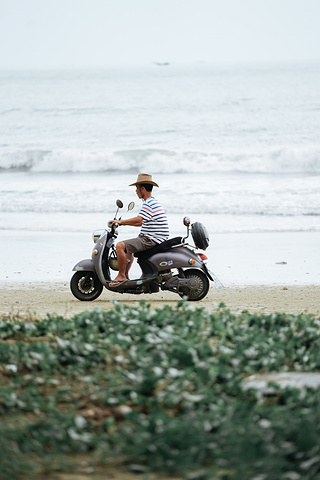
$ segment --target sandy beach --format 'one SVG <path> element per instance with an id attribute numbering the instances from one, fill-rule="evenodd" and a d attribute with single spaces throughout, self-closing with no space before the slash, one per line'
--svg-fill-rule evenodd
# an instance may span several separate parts
<path id="1" fill-rule="evenodd" d="M 213 310 L 221 301 L 232 310 L 246 310 L 259 313 L 282 312 L 298 314 L 303 312 L 320 314 L 320 261 L 319 252 L 320 232 L 285 232 L 281 233 L 223 234 L 213 236 L 213 241 L 207 251 L 209 268 L 214 272 L 225 287 L 217 290 L 212 283 L 207 298 L 193 304 Z M 74 298 L 69 288 L 69 282 L 72 275 L 72 268 L 78 260 L 90 256 L 92 247 L 90 235 L 75 233 L 23 232 L 22 236 L 14 235 L 8 231 L 2 231 L 0 237 L 3 244 L 9 246 L 14 255 L 8 255 L 8 250 L 4 248 L 0 250 L 0 260 L 2 267 L 0 282 L 1 294 L 0 313 L 35 313 L 41 316 L 51 313 L 59 315 L 70 316 L 83 311 L 98 308 L 108 309 L 113 307 L 112 300 L 133 305 L 142 300 L 152 303 L 153 308 L 161 307 L 166 303 L 173 304 L 180 299 L 176 294 L 165 292 L 149 295 L 133 295 L 112 293 L 105 289 L 100 297 L 92 302 L 81 302 Z M 141 275 L 138 268 L 135 264 L 132 269 L 132 277 Z"/>
<path id="2" fill-rule="evenodd" d="M 152 303 L 152 308 L 161 308 L 166 304 L 174 305 L 180 298 L 171 292 L 162 292 L 150 295 L 139 295 L 117 294 L 104 290 L 101 296 L 93 302 L 80 302 L 72 296 L 67 283 L 47 283 L 43 282 L 36 284 L 19 284 L 18 288 L 13 286 L 2 290 L 2 296 L 0 308 L 0 314 L 31 314 L 35 313 L 39 316 L 44 316 L 48 313 L 69 317 L 84 311 L 90 311 L 97 308 L 112 309 L 115 301 L 123 304 L 134 305 L 141 300 Z M 203 307 L 211 311 L 215 310 L 221 301 L 231 310 L 246 310 L 259 313 L 283 312 L 295 314 L 306 313 L 320 314 L 320 286 L 263 286 L 228 287 L 218 289 L 211 287 L 208 296 L 201 301 L 192 303 L 196 307 Z"/>

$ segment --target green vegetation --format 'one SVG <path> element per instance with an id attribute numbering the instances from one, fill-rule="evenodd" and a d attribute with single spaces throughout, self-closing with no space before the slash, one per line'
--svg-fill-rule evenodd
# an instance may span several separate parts
<path id="1" fill-rule="evenodd" d="M 155 311 L 143 301 L 137 307 L 115 304 L 113 310 L 84 312 L 71 319 L 48 315 L 45 319 L 4 317 L 0 320 L 0 479 L 41 478 L 49 472 L 72 471 L 85 458 L 93 472 L 120 465 L 138 473 L 158 472 L 161 479 L 170 474 L 191 480 L 218 479 L 295 480 L 320 478 L 320 392 L 312 389 L 276 389 L 272 396 L 265 397 L 258 391 L 242 389 L 243 381 L 248 375 L 265 372 L 295 371 L 320 372 L 320 319 L 310 315 L 297 316 L 284 314 L 257 315 L 246 312 L 231 312 L 222 305 L 212 313 L 181 300 L 174 307 L 166 306 Z"/>

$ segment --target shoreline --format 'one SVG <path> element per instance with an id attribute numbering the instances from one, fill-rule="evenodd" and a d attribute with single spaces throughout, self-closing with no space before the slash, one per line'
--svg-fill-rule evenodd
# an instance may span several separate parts
<path id="1" fill-rule="evenodd" d="M 0 315 L 18 315 L 27 316 L 32 315 L 44 317 L 48 314 L 53 314 L 58 316 L 71 317 L 79 313 L 99 308 L 106 310 L 114 308 L 114 302 L 125 305 L 135 305 L 143 300 L 151 305 L 153 309 L 161 308 L 165 305 L 173 305 L 180 300 L 179 296 L 170 292 L 161 292 L 154 294 L 133 295 L 112 293 L 104 289 L 100 297 L 92 302 L 82 302 L 74 298 L 69 288 L 69 284 L 65 282 L 50 282 L 10 284 L 2 287 L 2 299 L 0 307 Z M 219 289 L 211 287 L 206 298 L 199 302 L 189 302 L 196 308 L 206 308 L 211 312 L 215 311 L 220 303 L 224 303 L 227 308 L 233 311 L 246 311 L 259 314 L 281 313 L 294 314 L 313 314 L 320 317 L 320 285 L 296 286 L 290 285 L 286 286 L 282 285 L 271 286 L 265 285 L 251 285 L 253 286 L 227 287 Z"/>
<path id="2" fill-rule="evenodd" d="M 219 279 L 225 287 L 241 287 L 249 285 L 285 286 L 292 285 L 320 285 L 320 257 L 319 252 L 320 232 L 302 232 L 293 232 L 215 233 L 210 238 L 210 244 L 205 253 L 208 258 L 208 267 Z M 23 231 L 19 233 L 15 231 L 1 230 L 0 239 L 4 246 L 0 251 L 0 263 L 2 267 L 0 279 L 0 287 L 7 288 L 8 283 L 18 286 L 31 282 L 52 282 L 69 283 L 74 265 L 84 258 L 90 258 L 93 246 L 91 235 L 91 229 L 88 234 L 73 232 Z M 133 230 L 125 229 L 119 233 L 118 241 L 137 234 L 132 226 Z M 140 278 L 141 272 L 135 261 L 130 274 L 131 278 Z"/>
<path id="3" fill-rule="evenodd" d="M 278 233 L 251 233 L 216 234 L 205 253 L 208 257 L 208 267 L 218 278 L 225 288 L 217 289 L 213 283 L 207 296 L 203 301 L 193 303 L 195 308 L 203 307 L 213 311 L 221 301 L 231 310 L 255 312 L 263 314 L 282 312 L 290 314 L 311 313 L 316 315 L 320 313 L 320 259 L 319 252 L 320 232 L 296 232 Z M 2 273 L 0 280 L 1 295 L 0 314 L 34 314 L 44 316 L 48 313 L 70 317 L 81 312 L 98 308 L 108 309 L 113 308 L 113 300 L 123 304 L 135 305 L 142 300 L 152 303 L 152 308 L 161 308 L 165 303 L 173 305 L 180 300 L 179 296 L 170 292 L 160 292 L 156 294 L 140 295 L 119 294 L 105 290 L 100 297 L 92 302 L 81 302 L 73 297 L 69 287 L 73 266 L 81 259 L 90 257 L 93 243 L 89 234 L 65 232 L 23 232 L 19 235 L 8 230 L 1 232 L 0 236 L 7 248 L 1 249 L 0 258 Z M 131 278 L 138 278 L 141 273 L 137 263 L 132 266 Z"/>

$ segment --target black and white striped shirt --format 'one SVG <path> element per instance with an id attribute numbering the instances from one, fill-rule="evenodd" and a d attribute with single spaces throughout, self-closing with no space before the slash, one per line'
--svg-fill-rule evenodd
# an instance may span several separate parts
<path id="1" fill-rule="evenodd" d="M 148 237 L 155 241 L 156 243 L 160 243 L 168 239 L 169 235 L 169 227 L 167 217 L 165 212 L 163 208 L 159 202 L 153 197 L 149 197 L 148 199 L 144 201 L 143 205 L 138 215 L 143 218 L 143 221 L 141 229 L 140 234 Z"/>

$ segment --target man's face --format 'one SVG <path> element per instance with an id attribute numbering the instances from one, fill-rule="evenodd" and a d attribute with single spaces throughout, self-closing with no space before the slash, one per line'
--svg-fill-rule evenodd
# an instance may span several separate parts
<path id="1" fill-rule="evenodd" d="M 142 197 L 142 191 L 141 193 L 142 187 L 139 185 L 137 185 L 136 188 L 136 193 L 139 199 L 143 198 Z"/>

